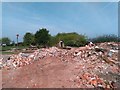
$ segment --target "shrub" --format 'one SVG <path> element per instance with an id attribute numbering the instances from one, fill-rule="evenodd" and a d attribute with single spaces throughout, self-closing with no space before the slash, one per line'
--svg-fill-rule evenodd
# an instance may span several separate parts
<path id="1" fill-rule="evenodd" d="M 82 35 L 78 35 L 80 34 L 73 32 L 71 33 L 58 33 L 55 37 L 55 42 L 59 42 L 60 40 L 64 41 L 65 45 L 68 46 L 73 46 L 77 47 L 85 45 L 86 41 L 86 36 Z"/>

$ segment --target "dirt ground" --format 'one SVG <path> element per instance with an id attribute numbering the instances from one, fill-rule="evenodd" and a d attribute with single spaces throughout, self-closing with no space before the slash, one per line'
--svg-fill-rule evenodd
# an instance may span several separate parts
<path id="1" fill-rule="evenodd" d="M 68 63 L 66 62 L 67 63 L 63 62 L 62 62 L 57 58 L 53 57 L 51 58 L 45 58 L 41 61 L 37 61 L 32 64 L 16 69 L 10 70 L 2 70 L 2 76 L 3 82 L 2 84 L 3 88 L 22 88 L 20 87 L 25 88 L 55 88 L 55 87 L 58 88 L 63 88 L 61 87 L 67 88 L 71 88 L 69 87 L 73 88 L 78 87 L 74 85 L 74 82 L 70 82 L 70 79 L 74 78 L 79 72 L 79 70 L 74 70 L 76 64 L 73 64 L 77 62 L 72 62 L 72 61 Z"/>

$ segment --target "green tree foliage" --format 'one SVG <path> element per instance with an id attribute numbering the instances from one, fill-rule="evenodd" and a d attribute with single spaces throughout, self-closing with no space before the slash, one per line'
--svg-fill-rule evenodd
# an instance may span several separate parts
<path id="1" fill-rule="evenodd" d="M 32 33 L 28 32 L 24 35 L 23 41 L 24 39 L 24 44 L 27 45 L 29 45 L 34 44 L 35 38 L 34 40 L 34 35 Z"/>
<path id="2" fill-rule="evenodd" d="M 0 39 L 0 43 L 8 45 L 10 45 L 11 40 L 7 37 L 4 37 Z"/>
<path id="3" fill-rule="evenodd" d="M 36 44 L 45 46 L 49 44 L 50 44 L 50 39 L 51 35 L 50 35 L 48 30 L 45 28 L 41 28 L 43 29 L 38 29 L 40 30 L 35 33 L 35 38 Z"/>
<path id="4" fill-rule="evenodd" d="M 82 35 L 78 35 L 80 34 L 73 32 L 71 33 L 58 33 L 55 38 L 55 42 L 57 42 L 61 40 L 64 41 L 65 45 L 70 46 L 76 46 L 77 47 L 82 46 L 86 44 L 86 36 Z"/>
<path id="5" fill-rule="evenodd" d="M 50 34 L 50 39 L 48 45 L 50 46 L 54 46 L 58 43 L 54 40 L 56 40 L 55 37 L 56 36 L 51 36 Z"/>
<path id="6" fill-rule="evenodd" d="M 112 34 L 110 35 L 104 35 L 100 36 L 90 39 L 91 41 L 95 43 L 108 42 L 116 42 L 120 41 L 120 40 L 116 35 Z"/>

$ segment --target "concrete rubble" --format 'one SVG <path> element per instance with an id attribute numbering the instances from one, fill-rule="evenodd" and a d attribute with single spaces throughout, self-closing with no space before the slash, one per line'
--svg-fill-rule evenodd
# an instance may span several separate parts
<path id="1" fill-rule="evenodd" d="M 36 49 L 34 53 L 20 53 L 17 55 L 12 55 L 9 57 L 8 58 L 6 62 L 3 62 L 3 58 L 1 56 L 0 61 L 0 67 L 8 70 L 11 69 L 16 69 L 22 67 L 23 67 L 26 65 L 31 64 L 38 60 L 42 60 L 43 58 L 50 57 L 55 57 L 60 59 L 62 63 L 63 62 L 67 62 L 67 63 L 71 62 L 70 60 L 80 63 L 77 65 L 76 65 L 75 69 L 79 70 L 79 72 L 75 77 L 77 78 L 73 78 L 70 82 L 74 82 L 77 87 L 80 88 L 115 88 L 120 87 L 119 84 L 120 84 L 119 79 L 120 81 L 120 62 L 118 59 L 118 53 L 119 49 L 118 47 L 118 43 L 112 42 L 106 43 L 108 42 L 103 43 L 93 44 L 91 41 L 90 44 L 85 46 L 86 47 L 73 48 L 72 46 L 70 50 L 64 49 L 60 49 L 56 47 L 46 48 L 42 48 L 37 50 Z M 69 57 L 71 59 L 69 59 L 65 57 Z"/>

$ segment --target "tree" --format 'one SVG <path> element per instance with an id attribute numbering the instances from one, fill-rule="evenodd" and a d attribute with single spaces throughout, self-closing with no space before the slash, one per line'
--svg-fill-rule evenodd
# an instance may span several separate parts
<path id="1" fill-rule="evenodd" d="M 50 39 L 48 45 L 50 46 L 54 46 L 59 42 L 56 42 L 56 40 L 55 36 L 51 36 L 50 34 Z"/>
<path id="2" fill-rule="evenodd" d="M 0 39 L 0 43 L 8 45 L 10 45 L 11 40 L 7 37 L 2 37 L 4 38 Z"/>
<path id="3" fill-rule="evenodd" d="M 48 45 L 49 41 L 50 43 L 50 36 L 52 35 L 50 35 L 48 30 L 45 28 L 41 28 L 43 29 L 38 29 L 40 30 L 35 33 L 35 38 L 36 44 L 45 46 Z"/>
<path id="4" fill-rule="evenodd" d="M 60 40 L 64 41 L 65 45 L 70 46 L 77 46 L 75 47 L 84 46 L 85 45 L 87 40 L 86 41 L 86 36 L 82 35 L 77 34 L 79 33 L 73 32 L 71 33 L 58 33 L 55 38 L 56 38 L 56 42 L 59 42 Z"/>
<path id="5" fill-rule="evenodd" d="M 32 33 L 28 32 L 24 35 L 23 41 L 24 39 L 24 44 L 26 45 L 30 45 L 34 43 L 34 35 Z"/>

